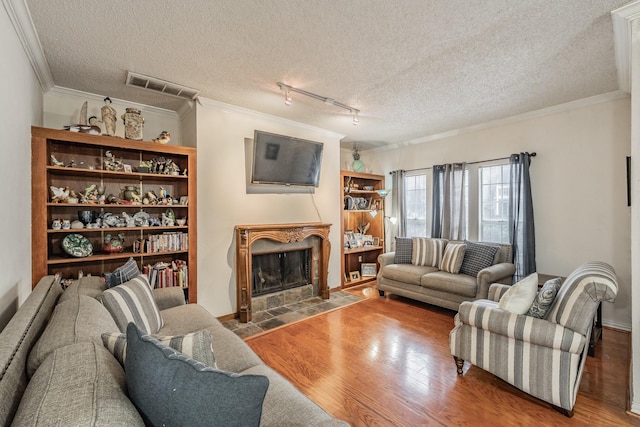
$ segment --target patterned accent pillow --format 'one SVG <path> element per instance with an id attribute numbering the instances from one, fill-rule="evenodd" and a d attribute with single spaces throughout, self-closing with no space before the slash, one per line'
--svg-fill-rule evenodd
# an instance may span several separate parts
<path id="1" fill-rule="evenodd" d="M 490 266 L 493 265 L 494 258 L 500 247 L 466 241 L 467 247 L 462 265 L 460 269 L 460 273 L 476 277 L 481 270 Z"/>
<path id="2" fill-rule="evenodd" d="M 542 319 L 545 317 L 551 306 L 562 283 L 561 278 L 555 278 L 545 282 L 545 283 L 538 292 L 533 302 L 526 315 Z"/>
<path id="3" fill-rule="evenodd" d="M 457 274 L 459 271 L 462 264 L 464 258 L 464 254 L 466 250 L 466 244 L 462 243 L 448 243 L 445 248 L 444 254 L 441 261 L 439 266 L 439 270 L 446 272 Z"/>
<path id="4" fill-rule="evenodd" d="M 415 265 L 439 267 L 447 241 L 446 239 L 426 238 L 420 238 L 414 237 L 412 240 L 412 258 L 411 263 Z"/>
<path id="5" fill-rule="evenodd" d="M 412 260 L 412 251 L 413 245 L 411 237 L 395 237 L 395 253 L 394 264 L 411 264 Z"/>
<path id="6" fill-rule="evenodd" d="M 111 273 L 104 273 L 105 281 L 109 288 L 119 285 L 132 279 L 142 274 L 138 267 L 138 266 L 134 259 L 131 257 L 125 264 L 119 267 Z"/>
<path id="7" fill-rule="evenodd" d="M 140 275 L 135 278 L 118 286 L 104 291 L 102 295 L 102 301 L 104 305 L 111 314 L 121 332 L 125 332 L 128 323 L 132 322 L 146 333 L 151 334 L 157 333 L 164 324 L 158 307 L 151 290 L 148 279 L 146 275 Z"/>
<path id="8" fill-rule="evenodd" d="M 130 324 L 126 330 L 128 348 L 125 369 L 126 381 L 129 397 L 142 416 L 146 425 L 176 425 L 195 426 L 200 425 L 223 426 L 259 426 L 261 418 L 263 402 L 269 385 L 269 379 L 262 375 L 240 375 L 221 371 L 205 365 L 174 350 L 160 343 L 155 339 L 142 333 L 134 324 Z"/>
<path id="9" fill-rule="evenodd" d="M 511 286 L 511 287 L 500 299 L 498 306 L 501 309 L 517 314 L 526 314 L 536 295 L 538 284 L 538 277 L 537 273 L 533 273 Z"/>
<path id="10" fill-rule="evenodd" d="M 213 352 L 213 340 L 210 332 L 206 330 L 203 330 L 183 335 L 169 336 L 163 336 L 151 335 L 161 343 L 180 352 L 185 355 L 201 362 L 208 366 L 216 368 L 215 358 Z M 122 333 L 103 333 L 101 337 L 104 345 L 116 358 L 124 368 L 126 358 L 126 354 L 127 342 L 126 335 Z"/>

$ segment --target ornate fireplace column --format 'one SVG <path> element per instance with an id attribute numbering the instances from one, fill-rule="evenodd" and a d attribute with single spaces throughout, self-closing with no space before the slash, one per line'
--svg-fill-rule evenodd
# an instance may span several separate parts
<path id="1" fill-rule="evenodd" d="M 247 322 L 251 320 L 252 278 L 252 245 L 256 240 L 267 239 L 283 243 L 299 242 L 311 236 L 317 236 L 320 240 L 318 259 L 318 286 L 319 296 L 325 299 L 329 299 L 329 291 L 327 282 L 330 247 L 328 236 L 331 224 L 317 223 L 291 223 L 287 224 L 249 225 L 235 225 L 236 251 L 236 298 L 237 314 L 241 322 Z"/>

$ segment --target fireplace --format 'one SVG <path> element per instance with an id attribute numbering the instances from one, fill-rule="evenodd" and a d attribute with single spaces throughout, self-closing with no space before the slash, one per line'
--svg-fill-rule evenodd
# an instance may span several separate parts
<path id="1" fill-rule="evenodd" d="M 253 274 L 252 287 L 252 296 L 258 296 L 306 285 L 311 283 L 311 268 L 312 252 L 311 248 L 304 248 L 273 252 L 256 253 L 252 254 L 252 270 Z"/>
<path id="2" fill-rule="evenodd" d="M 329 299 L 329 290 L 327 281 L 330 246 L 328 236 L 331 224 L 317 223 L 291 223 L 287 224 L 235 225 L 236 261 L 236 304 L 237 316 L 242 323 L 251 321 L 254 273 L 253 253 L 260 254 L 267 252 L 287 252 L 291 250 L 309 249 L 309 264 L 306 268 L 309 272 L 307 283 L 314 289 L 314 294 L 324 299 Z M 266 297 L 271 299 L 271 294 Z"/>

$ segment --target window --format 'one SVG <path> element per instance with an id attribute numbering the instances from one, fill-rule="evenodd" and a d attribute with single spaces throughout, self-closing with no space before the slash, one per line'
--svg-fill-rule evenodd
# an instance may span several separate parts
<path id="1" fill-rule="evenodd" d="M 406 237 L 421 237 L 428 236 L 430 230 L 427 230 L 428 208 L 429 203 L 427 197 L 428 193 L 427 182 L 427 176 L 425 173 L 405 176 L 405 197 L 406 219 Z"/>
<path id="2" fill-rule="evenodd" d="M 480 195 L 479 200 L 480 207 L 479 212 L 479 234 L 480 240 L 502 243 L 509 243 L 509 229 L 508 225 L 509 213 L 509 164 L 504 164 L 479 168 L 479 191 Z"/>

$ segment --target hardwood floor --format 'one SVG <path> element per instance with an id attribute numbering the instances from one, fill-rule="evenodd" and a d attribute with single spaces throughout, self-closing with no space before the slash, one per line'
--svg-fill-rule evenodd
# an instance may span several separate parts
<path id="1" fill-rule="evenodd" d="M 549 405 L 522 392 L 479 368 L 465 364 L 465 376 L 458 376 L 448 346 L 448 335 L 453 326 L 455 312 L 397 297 L 379 298 L 372 288 L 361 290 L 369 299 L 332 312 L 324 313 L 284 327 L 246 341 L 265 362 L 287 378 L 308 396 L 331 414 L 356 426 L 435 426 L 532 425 L 603 426 L 640 425 L 640 418 L 625 413 L 629 387 L 629 333 L 605 328 L 594 358 L 587 359 L 573 418 L 568 418 L 553 410 Z"/>

